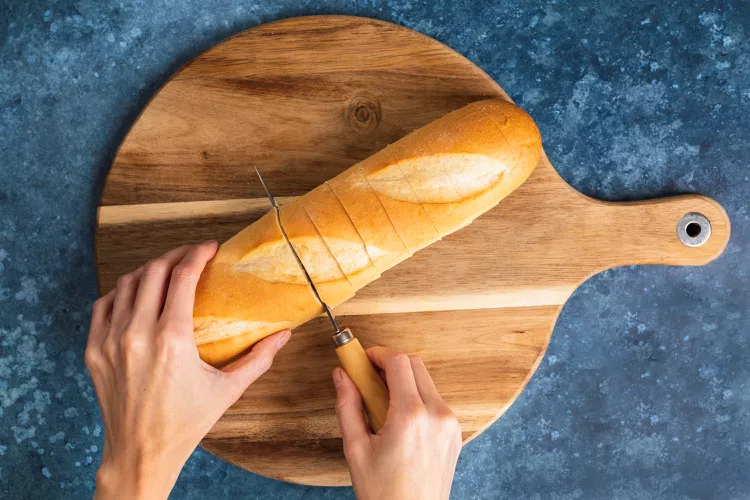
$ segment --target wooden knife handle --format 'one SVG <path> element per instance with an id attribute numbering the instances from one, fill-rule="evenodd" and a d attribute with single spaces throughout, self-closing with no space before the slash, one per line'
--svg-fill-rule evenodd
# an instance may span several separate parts
<path id="1" fill-rule="evenodd" d="M 369 423 L 374 432 L 378 432 L 385 422 L 389 404 L 389 392 L 387 387 L 376 371 L 364 349 L 356 338 L 352 339 L 335 349 L 341 365 L 361 393 Z M 343 333 L 350 333 L 350 329 L 344 329 Z"/>

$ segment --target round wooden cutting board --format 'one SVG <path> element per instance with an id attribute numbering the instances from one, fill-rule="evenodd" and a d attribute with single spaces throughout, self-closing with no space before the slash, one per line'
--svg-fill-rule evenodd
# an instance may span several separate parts
<path id="1" fill-rule="evenodd" d="M 281 201 L 302 194 L 420 126 L 470 102 L 491 97 L 508 98 L 504 91 L 475 65 L 451 49 L 416 32 L 388 23 L 355 17 L 325 16 L 288 19 L 250 29 L 210 49 L 179 71 L 148 104 L 123 141 L 104 187 L 95 235 L 100 292 L 112 289 L 118 276 L 178 245 L 212 239 L 225 240 L 269 210 L 252 165 L 259 165 L 271 190 Z M 466 228 L 429 247 L 387 273 L 335 311 L 366 345 L 378 344 L 421 356 L 448 404 L 459 417 L 467 441 L 495 421 L 512 403 L 540 363 L 561 306 L 581 282 L 602 269 L 629 264 L 700 265 L 721 254 L 729 237 L 729 222 L 723 209 L 711 199 L 695 195 L 635 203 L 603 203 L 584 196 L 565 184 L 544 155 L 530 179 L 507 199 Z M 204 439 L 202 447 L 245 469 L 277 479 L 313 485 L 349 485 L 336 416 L 331 371 L 338 362 L 330 341 L 331 325 L 322 317 L 298 328 L 269 373 L 253 384 Z M 711 222 L 711 235 L 703 246 L 688 247 L 678 239 L 676 227 L 682 215 L 699 211 Z"/>

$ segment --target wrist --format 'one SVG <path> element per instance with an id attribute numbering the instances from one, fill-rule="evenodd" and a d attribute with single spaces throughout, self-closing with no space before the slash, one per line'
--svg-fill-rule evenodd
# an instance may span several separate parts
<path id="1" fill-rule="evenodd" d="M 175 467 L 157 463 L 138 460 L 129 461 L 125 463 L 118 463 L 112 460 L 103 459 L 96 475 L 96 483 L 95 500 L 106 500 L 112 498 L 147 499 L 154 499 L 167 498 L 178 477 L 181 465 Z"/>

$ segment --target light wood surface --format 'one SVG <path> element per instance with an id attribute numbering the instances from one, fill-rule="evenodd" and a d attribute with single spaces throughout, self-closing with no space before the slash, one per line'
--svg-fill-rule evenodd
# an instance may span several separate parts
<path id="1" fill-rule="evenodd" d="M 269 207 L 252 166 L 261 166 L 270 189 L 286 203 L 416 128 L 474 100 L 507 95 L 480 69 L 447 47 L 406 28 L 363 18 L 323 16 L 283 20 L 246 31 L 212 48 L 179 71 L 149 103 L 124 140 L 104 186 L 96 233 L 97 272 L 102 293 L 114 287 L 117 276 L 176 246 L 211 239 L 225 240 L 262 215 Z M 631 203 L 605 203 L 585 197 L 567 185 L 544 156 L 529 180 L 501 204 L 464 229 L 422 251 L 390 271 L 335 311 L 366 347 L 376 344 L 422 356 L 444 398 L 460 419 L 466 441 L 480 433 L 510 406 L 540 363 L 561 306 L 580 283 L 600 270 L 627 264 L 702 265 L 717 257 L 727 244 L 730 228 L 725 211 L 711 199 L 694 195 Z M 243 395 L 204 439 L 202 447 L 239 466 L 270 477 L 304 484 L 341 485 L 349 483 L 335 411 L 331 371 L 337 364 L 328 319 L 318 318 L 298 329 L 269 372 Z M 681 244 L 676 235 L 677 220 L 687 212 L 702 212 L 712 223 L 712 234 L 707 244 L 693 249 Z"/>

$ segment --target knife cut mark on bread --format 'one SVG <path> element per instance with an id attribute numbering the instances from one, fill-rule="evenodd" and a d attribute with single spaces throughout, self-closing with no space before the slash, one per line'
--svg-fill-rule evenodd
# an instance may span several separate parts
<path id="1" fill-rule="evenodd" d="M 506 101 L 493 99 L 472 103 L 421 128 L 380 151 L 279 210 L 279 220 L 288 237 L 286 241 L 272 211 L 223 244 L 202 275 L 196 294 L 194 314 L 195 335 L 201 357 L 213 365 L 227 364 L 262 338 L 284 328 L 294 328 L 323 312 L 290 248 L 290 244 L 297 252 L 323 301 L 334 307 L 349 299 L 362 287 L 424 247 L 466 225 L 491 208 L 520 185 L 531 174 L 541 155 L 541 138 L 534 122 L 523 110 Z"/>
<path id="2" fill-rule="evenodd" d="M 361 169 L 353 167 L 331 180 L 326 182 L 341 203 L 365 244 L 366 249 L 374 265 L 381 274 L 412 255 L 396 232 L 391 220 L 378 196 L 364 178 Z"/>
<path id="3" fill-rule="evenodd" d="M 373 265 L 365 246 L 356 228 L 353 223 L 329 185 L 324 183 L 302 197 L 298 201 L 313 223 L 344 274 L 356 291 L 381 276 Z M 375 247 L 370 250 L 377 254 L 383 254 L 382 250 Z"/>
<path id="4" fill-rule="evenodd" d="M 255 249 L 244 257 L 234 266 L 235 270 L 248 273 L 263 280 L 274 283 L 307 284 L 308 282 L 302 270 L 291 252 L 286 241 L 281 240 L 267 243 Z M 335 274 L 323 268 L 315 268 L 326 275 Z"/>
<path id="5" fill-rule="evenodd" d="M 363 162 L 364 177 L 376 193 L 385 209 L 397 233 L 411 254 L 440 239 L 440 235 L 425 209 L 420 203 L 413 189 L 400 170 L 397 164 L 387 165 L 386 169 L 397 170 L 392 175 L 382 180 L 372 178 L 373 174 L 381 170 L 376 166 L 365 167 Z"/>
<path id="6" fill-rule="evenodd" d="M 387 227 L 376 233 L 377 238 L 370 238 L 370 244 L 366 235 L 363 225 L 358 226 L 354 221 L 350 212 L 336 193 L 330 183 L 325 182 L 325 185 L 329 187 L 333 196 L 335 197 L 338 203 L 347 216 L 358 235 L 372 265 L 379 274 L 380 268 L 377 263 L 383 259 L 393 263 L 391 265 L 383 264 L 384 269 L 387 270 L 402 260 L 395 261 L 396 256 L 406 251 L 405 245 L 397 238 L 389 218 L 390 232 Z M 380 241 L 386 241 L 386 237 L 381 237 L 383 233 L 392 233 L 396 240 L 394 240 L 401 244 L 394 247 L 385 244 L 385 248 L 378 247 Z M 382 215 L 376 210 L 368 210 L 366 218 L 371 220 L 375 214 Z"/>
<path id="7" fill-rule="evenodd" d="M 290 243 L 296 252 L 320 296 L 322 301 L 332 307 L 338 305 L 352 297 L 356 291 L 347 277 L 344 273 L 298 199 L 288 205 L 284 205 L 279 208 L 280 223 L 284 230 Z"/>
<path id="8" fill-rule="evenodd" d="M 411 207 L 389 205 L 408 214 L 408 210 L 412 211 L 411 217 L 407 217 L 406 221 L 416 217 L 415 223 L 406 226 L 400 225 L 397 229 L 400 235 L 404 233 L 404 241 L 412 253 L 424 248 L 425 242 L 429 241 L 428 245 L 440 239 L 440 233 L 437 226 L 424 207 L 419 192 L 430 188 L 426 186 L 415 186 L 410 178 L 408 160 L 420 161 L 420 158 L 414 158 L 409 150 L 395 142 L 387 148 L 390 158 L 403 158 L 403 160 L 394 162 L 379 170 L 373 170 L 365 177 L 379 194 L 394 200 L 403 201 L 417 206 Z M 426 233 L 414 235 L 412 233 L 417 227 L 428 231 L 428 227 L 421 222 L 420 217 L 430 222 L 434 231 L 434 240 L 431 236 L 425 239 Z M 443 176 L 437 173 L 429 182 L 434 186 L 439 184 Z M 444 182 L 442 187 L 444 191 L 451 191 L 454 189 L 448 184 Z M 397 221 L 405 220 L 403 216 L 395 216 Z"/>

